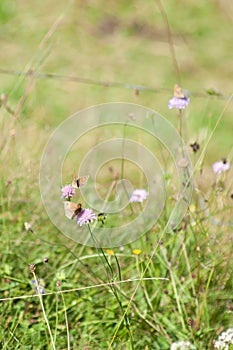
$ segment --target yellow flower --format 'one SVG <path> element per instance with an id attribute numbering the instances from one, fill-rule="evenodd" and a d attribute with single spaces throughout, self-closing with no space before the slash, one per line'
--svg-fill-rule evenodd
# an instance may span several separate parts
<path id="1" fill-rule="evenodd" d="M 141 254 L 141 250 L 139 249 L 135 249 L 131 252 L 136 255 L 137 255 Z"/>
<path id="2" fill-rule="evenodd" d="M 105 251 L 108 253 L 106 254 L 113 255 L 114 255 L 114 251 L 110 249 L 109 249 Z"/>
<path id="3" fill-rule="evenodd" d="M 189 208 L 190 212 L 193 213 L 197 210 L 196 209 L 195 205 L 191 204 Z"/>

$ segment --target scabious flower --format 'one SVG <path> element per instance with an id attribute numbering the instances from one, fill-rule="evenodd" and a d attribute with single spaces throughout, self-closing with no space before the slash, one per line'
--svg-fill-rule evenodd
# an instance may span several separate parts
<path id="1" fill-rule="evenodd" d="M 79 224 L 81 226 L 85 224 L 88 224 L 94 220 L 96 220 L 96 215 L 93 211 L 92 209 L 85 208 L 78 213 L 77 218 L 77 224 Z"/>
<path id="2" fill-rule="evenodd" d="M 214 341 L 214 349 L 219 350 L 228 350 L 233 348 L 233 347 L 230 347 L 230 345 L 233 345 L 233 328 L 230 328 L 220 334 L 217 340 Z"/>
<path id="3" fill-rule="evenodd" d="M 66 186 L 62 187 L 61 192 L 62 192 L 62 196 L 60 197 L 64 198 L 68 199 L 68 200 L 72 198 L 72 197 L 75 193 L 75 188 L 74 190 L 73 186 L 69 185 L 64 185 Z"/>
<path id="4" fill-rule="evenodd" d="M 186 97 L 173 97 L 169 100 L 168 104 L 168 108 L 170 109 L 175 108 L 182 110 L 186 108 L 185 107 L 189 105 L 190 99 Z"/>
<path id="5" fill-rule="evenodd" d="M 225 158 L 220 161 L 214 163 L 212 167 L 214 172 L 214 173 L 219 174 L 228 170 L 229 170 L 230 166 L 230 164 Z"/>
<path id="6" fill-rule="evenodd" d="M 132 192 L 134 193 L 132 193 L 130 198 L 130 202 L 142 202 L 147 198 L 148 194 L 148 192 L 146 190 L 142 189 L 137 189 Z"/>
<path id="7" fill-rule="evenodd" d="M 188 341 L 181 340 L 176 342 L 175 342 L 171 344 L 170 350 L 196 350 L 196 348 L 193 344 Z"/>

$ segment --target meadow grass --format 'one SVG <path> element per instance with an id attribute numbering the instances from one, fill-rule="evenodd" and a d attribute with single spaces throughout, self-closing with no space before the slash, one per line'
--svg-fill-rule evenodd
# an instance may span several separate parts
<path id="1" fill-rule="evenodd" d="M 173 343 L 180 340 L 188 341 L 197 349 L 214 349 L 214 342 L 221 332 L 233 327 L 232 210 L 233 202 L 232 169 L 219 175 L 213 173 L 212 164 L 224 157 L 232 163 L 233 151 L 232 147 L 233 109 L 230 99 L 232 86 L 232 16 L 227 1 L 204 2 L 198 1 L 146 1 L 88 1 L 48 2 L 4 1 L 0 4 L 1 36 L 0 66 L 1 80 L 0 138 L 1 160 L 0 202 L 1 258 L 0 274 L 1 306 L 0 339 L 2 349 L 170 349 Z M 48 138 L 57 126 L 75 112 L 93 105 L 121 101 L 143 105 L 159 112 L 178 129 L 179 118 L 175 110 L 168 110 L 168 101 L 172 96 L 175 82 L 189 91 L 191 101 L 182 118 L 182 136 L 189 149 L 194 171 L 194 189 L 191 204 L 181 223 L 174 232 L 166 233 L 167 218 L 174 205 L 177 181 L 174 177 L 174 166 L 166 151 L 152 136 L 124 126 L 99 129 L 83 136 L 70 150 L 64 163 L 62 176 L 64 186 L 72 179 L 74 167 L 97 142 L 119 137 L 129 138 L 140 144 L 145 144 L 155 154 L 162 166 L 167 187 L 167 198 L 165 208 L 156 224 L 138 240 L 122 247 L 95 248 L 76 243 L 60 232 L 49 219 L 42 203 L 38 181 L 40 160 Z M 117 160 L 103 166 L 98 174 L 99 190 L 103 198 L 107 198 L 116 173 L 130 178 L 136 187 L 146 188 L 146 180 L 142 171 L 127 161 Z M 108 215 L 103 225 L 100 221 L 98 227 L 113 228 L 125 219 L 119 215 Z M 195 154 L 189 145 L 197 140 L 201 149 Z M 128 207 L 127 220 L 133 220 L 132 210 Z M 142 207 L 136 206 L 135 213 L 139 213 Z M 30 223 L 31 229 L 25 226 L 25 222 Z M 114 190 L 110 198 L 115 198 Z"/>

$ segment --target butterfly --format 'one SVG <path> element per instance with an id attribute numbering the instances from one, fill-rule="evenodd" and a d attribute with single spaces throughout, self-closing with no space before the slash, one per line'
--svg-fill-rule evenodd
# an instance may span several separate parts
<path id="1" fill-rule="evenodd" d="M 81 203 L 77 204 L 73 202 L 68 201 L 64 201 L 64 208 L 66 217 L 72 220 L 76 216 L 82 211 L 82 205 Z"/>
<path id="2" fill-rule="evenodd" d="M 179 98 L 185 98 L 185 97 L 184 93 L 182 89 L 179 85 L 175 84 L 174 87 L 174 97 Z"/>
<path id="3" fill-rule="evenodd" d="M 85 186 L 88 180 L 89 176 L 83 176 L 79 178 L 78 179 L 75 175 L 72 182 L 72 187 L 77 188 L 81 188 L 79 187 Z"/>

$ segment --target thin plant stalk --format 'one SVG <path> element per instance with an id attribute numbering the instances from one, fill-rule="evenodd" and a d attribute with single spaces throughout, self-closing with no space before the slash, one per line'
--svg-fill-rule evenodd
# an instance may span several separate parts
<path id="1" fill-rule="evenodd" d="M 200 323 L 201 317 L 203 312 L 204 306 L 206 303 L 207 298 L 210 284 L 215 268 L 213 267 L 210 272 L 208 280 L 206 286 L 204 294 L 203 300 L 201 304 L 199 309 L 197 319 L 199 325 Z M 209 326 L 209 319 L 208 321 L 208 328 Z"/>
<path id="2" fill-rule="evenodd" d="M 177 305 L 178 311 L 181 317 L 180 316 L 182 326 L 184 331 L 186 330 L 185 324 L 183 319 L 183 315 L 181 306 L 178 294 L 174 277 L 173 272 L 170 266 L 172 266 L 171 265 L 166 256 L 166 255 L 162 249 L 161 250 L 162 254 L 167 266 L 171 278 L 171 282 L 173 287 L 175 297 Z"/>
<path id="3" fill-rule="evenodd" d="M 70 350 L 70 341 L 69 326 L 67 314 L 65 300 L 63 293 L 61 293 L 61 295 L 64 307 L 64 311 L 65 319 L 67 334 L 67 350 Z"/>
<path id="4" fill-rule="evenodd" d="M 180 237 L 180 239 L 181 243 L 184 256 L 186 263 L 186 265 L 188 269 L 189 276 L 191 283 L 191 284 L 193 295 L 195 297 L 195 301 L 197 307 L 198 305 L 198 301 L 196 297 L 196 293 L 195 288 L 193 282 L 192 274 L 191 272 L 191 268 L 189 262 L 187 251 L 185 246 L 183 238 Z"/>
<path id="5" fill-rule="evenodd" d="M 126 123 L 124 124 L 123 135 L 123 140 L 122 147 L 121 158 L 122 156 L 121 163 L 121 179 L 124 179 L 124 171 L 125 167 L 124 163 L 125 157 L 124 158 L 125 150 L 125 141 L 126 129 L 128 124 Z M 129 204 L 129 206 L 132 214 L 134 214 L 134 210 L 132 205 L 130 201 Z M 123 183 L 124 190 L 127 196 L 128 195 L 129 195 L 125 186 L 124 182 Z"/>
<path id="6" fill-rule="evenodd" d="M 121 282 L 122 278 L 121 271 L 119 262 L 117 257 L 114 253 L 114 256 L 117 266 L 119 279 Z"/>
<path id="7" fill-rule="evenodd" d="M 101 246 L 98 249 L 97 245 L 96 248 L 98 252 L 100 258 L 105 260 L 105 261 L 107 265 L 105 265 L 105 263 L 103 263 L 107 276 L 110 280 L 111 284 L 110 283 L 110 287 L 119 305 L 123 315 L 123 317 L 120 322 L 122 323 L 123 319 L 126 327 L 128 331 L 130 339 L 131 349 L 134 350 L 133 339 L 129 321 L 127 314 L 127 312 L 123 307 L 117 291 L 117 288 L 115 288 L 113 278 L 114 276 L 113 270 Z M 89 224 L 88 225 L 89 231 L 94 243 L 96 244 L 96 240 L 93 234 Z M 117 263 L 119 277 L 120 276 L 121 278 L 120 267 L 118 260 L 115 255 L 115 259 Z M 110 278 L 108 269 L 109 269 L 111 274 L 111 278 Z M 103 254 L 99 254 L 99 250 L 101 253 Z M 110 345 L 111 347 L 111 342 Z"/>
<path id="8" fill-rule="evenodd" d="M 36 275 L 34 271 L 32 271 L 33 276 L 36 284 L 37 289 L 40 302 L 44 318 L 45 321 L 47 326 L 51 341 L 53 350 L 57 350 L 56 349 L 52 333 L 47 316 L 45 310 L 43 302 L 41 293 L 40 293 L 38 281 Z"/>

